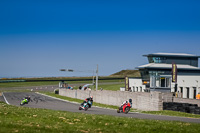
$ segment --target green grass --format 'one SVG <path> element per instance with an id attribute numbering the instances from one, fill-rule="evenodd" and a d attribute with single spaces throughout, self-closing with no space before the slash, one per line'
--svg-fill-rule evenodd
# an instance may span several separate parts
<path id="1" fill-rule="evenodd" d="M 54 86 L 57 85 L 58 87 L 59 81 L 37 81 L 35 82 L 14 82 L 4 83 L 0 83 L 0 91 L 12 91 L 13 86 L 14 87 L 26 87 L 37 86 L 54 85 Z M 101 81 L 100 79 L 98 89 L 103 88 L 105 90 L 111 90 L 116 91 L 120 89 L 120 87 L 123 87 L 124 85 L 124 83 L 120 83 L 124 81 L 120 80 L 103 80 Z M 70 84 L 80 84 L 82 85 L 90 83 L 90 81 L 71 81 L 67 83 Z M 108 82 L 113 83 L 115 84 L 100 85 L 102 84 L 100 83 L 110 83 Z M 74 87 L 73 85 L 74 89 L 78 89 L 79 85 L 75 86 Z M 95 86 L 90 86 L 92 90 L 93 89 L 94 90 L 96 86 L 94 85 Z M 25 91 L 23 90 L 17 90 L 20 91 Z M 11 88 L 11 89 L 7 89 L 7 88 Z M 16 91 L 15 89 L 14 91 Z"/>
<path id="2" fill-rule="evenodd" d="M 58 85 L 59 82 L 57 81 L 38 81 L 36 82 L 14 82 L 4 83 L 0 83 L 0 88 L 4 88 L 17 87 L 25 87 L 36 86 L 51 85 Z"/>
<path id="3" fill-rule="evenodd" d="M 35 81 L 33 82 L 14 82 L 0 83 L 0 88 L 4 88 L 17 87 L 23 87 L 38 86 L 53 85 L 57 85 L 58 87 L 59 81 Z M 85 80 L 86 81 L 82 80 L 84 81 L 64 81 L 67 82 L 69 84 L 83 84 L 81 85 L 88 84 L 92 84 L 92 79 L 91 81 Z M 113 82 L 121 84 L 119 83 L 123 82 L 123 80 L 113 79 L 115 80 L 99 80 L 98 83 L 106 83 Z"/>
<path id="4" fill-rule="evenodd" d="M 120 82 L 116 82 L 116 84 L 108 84 L 104 85 L 100 84 L 98 86 L 99 91 L 102 87 L 103 90 L 107 90 L 116 91 L 120 90 L 120 87 L 124 87 L 125 85 L 124 84 Z M 92 86 L 88 86 L 93 90 L 95 90 L 96 86 L 94 85 L 95 86 L 90 85 Z M 77 89 L 80 87 L 78 86 L 74 86 L 73 89 Z"/>
<path id="5" fill-rule="evenodd" d="M 120 89 L 120 87 L 124 87 L 126 85 L 123 83 L 118 83 L 120 84 L 116 84 L 104 85 L 99 85 L 98 89 L 99 87 L 99 89 L 102 88 L 104 90 L 119 91 Z"/>
<path id="6" fill-rule="evenodd" d="M 58 111 L 42 109 L 38 109 L 23 107 L 19 107 L 8 105 L 4 103 L 0 102 L 0 132 L 3 133 L 17 132 L 21 133 L 25 132 L 32 133 L 54 133 L 52 132 L 61 133 L 71 132 L 84 133 L 123 133 L 125 132 L 130 133 L 134 132 L 139 133 L 157 132 L 168 133 L 183 133 L 181 132 L 188 133 L 198 133 L 200 130 L 200 124 L 169 121 L 149 120 L 141 119 L 127 118 L 110 116 L 102 115 L 94 115 L 79 113 L 75 113 L 62 111 Z"/>
<path id="7" fill-rule="evenodd" d="M 111 75 L 109 76 L 118 76 L 125 77 L 123 76 L 136 77 L 141 77 L 141 75 L 139 71 L 140 70 L 122 70 L 118 72 Z"/>
<path id="8" fill-rule="evenodd" d="M 164 110 L 162 111 L 141 111 L 141 113 L 153 114 L 160 115 L 176 116 L 180 117 L 195 118 L 200 118 L 200 115 L 188 113 L 180 112 L 176 111 Z"/>

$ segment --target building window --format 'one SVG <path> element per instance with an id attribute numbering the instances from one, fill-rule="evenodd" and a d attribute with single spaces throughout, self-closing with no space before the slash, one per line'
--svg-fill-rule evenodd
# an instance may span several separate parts
<path id="1" fill-rule="evenodd" d="M 148 57 L 149 63 L 165 63 L 166 61 L 166 57 Z"/>
<path id="2" fill-rule="evenodd" d="M 167 88 L 171 88 L 171 77 L 169 76 L 151 76 L 150 81 L 150 87 L 153 88 L 158 87 Z"/>

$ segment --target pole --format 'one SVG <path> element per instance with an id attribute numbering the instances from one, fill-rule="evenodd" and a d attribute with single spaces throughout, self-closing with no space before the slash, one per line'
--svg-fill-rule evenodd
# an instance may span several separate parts
<path id="1" fill-rule="evenodd" d="M 92 91 L 94 88 L 94 82 L 95 84 L 94 79 L 94 71 L 93 69 L 93 74 L 92 79 L 93 77 L 92 82 Z"/>
<path id="2" fill-rule="evenodd" d="M 98 64 L 97 64 L 96 77 L 96 92 L 98 89 Z"/>

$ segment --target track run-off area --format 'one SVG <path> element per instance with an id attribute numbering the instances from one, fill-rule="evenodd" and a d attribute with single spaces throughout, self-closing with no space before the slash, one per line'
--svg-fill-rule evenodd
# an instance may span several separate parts
<path id="1" fill-rule="evenodd" d="M 117 111 L 113 109 L 109 109 L 97 107 L 92 106 L 92 108 L 89 108 L 87 111 L 81 110 L 78 109 L 80 105 L 80 103 L 76 103 L 52 97 L 43 94 L 32 92 L 6 92 L 2 94 L 6 103 L 11 105 L 20 106 L 20 103 L 23 98 L 27 96 L 31 96 L 32 102 L 28 102 L 30 103 L 24 105 L 24 106 L 34 108 L 41 108 L 46 109 L 57 110 L 73 112 L 85 113 L 90 114 L 109 115 L 121 117 L 137 118 L 142 119 L 162 120 L 173 121 L 189 122 L 194 123 L 200 123 L 200 119 L 194 118 L 177 117 L 173 116 L 155 115 L 150 114 L 136 113 L 130 112 L 127 114 L 121 113 L 117 113 Z"/>

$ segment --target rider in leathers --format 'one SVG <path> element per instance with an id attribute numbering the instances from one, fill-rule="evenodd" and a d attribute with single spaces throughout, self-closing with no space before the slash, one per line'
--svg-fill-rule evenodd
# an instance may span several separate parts
<path id="1" fill-rule="evenodd" d="M 85 101 L 80 105 L 84 105 L 84 103 L 86 103 L 90 101 L 91 104 L 87 104 L 89 105 L 89 108 L 91 108 L 93 101 L 93 96 L 89 96 L 91 97 L 85 99 Z"/>
<path id="2" fill-rule="evenodd" d="M 122 108 L 124 113 L 125 106 L 123 105 L 130 103 L 130 104 L 132 108 L 132 99 L 131 99 L 124 101 L 121 105 L 121 110 Z"/>

